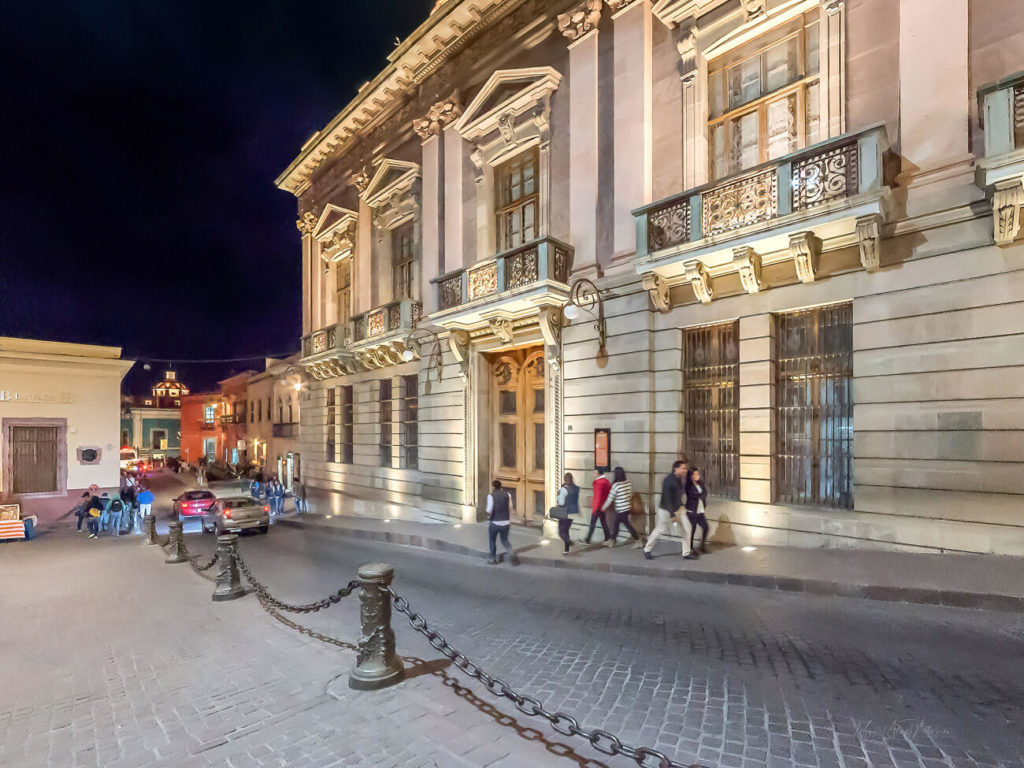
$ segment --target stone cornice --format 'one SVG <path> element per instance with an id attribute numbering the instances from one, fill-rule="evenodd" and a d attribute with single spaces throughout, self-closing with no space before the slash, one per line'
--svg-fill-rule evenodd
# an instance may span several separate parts
<path id="1" fill-rule="evenodd" d="M 275 181 L 277 186 L 298 196 L 308 187 L 312 175 L 324 161 L 359 135 L 391 114 L 403 97 L 410 93 L 442 64 L 468 45 L 472 40 L 495 21 L 513 11 L 527 0 L 450 0 L 435 8 L 427 20 L 399 45 L 388 57 L 389 65 L 372 81 L 364 85 L 354 99 L 325 127 L 307 141 L 299 155 Z"/>

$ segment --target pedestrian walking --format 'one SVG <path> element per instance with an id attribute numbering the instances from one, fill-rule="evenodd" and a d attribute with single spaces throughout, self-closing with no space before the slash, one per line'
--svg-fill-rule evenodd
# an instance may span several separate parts
<path id="1" fill-rule="evenodd" d="M 673 463 L 671 472 L 663 479 L 659 504 L 655 514 L 655 527 L 648 538 L 644 551 L 645 559 L 653 559 L 652 551 L 655 544 L 662 535 L 669 535 L 671 526 L 678 524 L 681 520 L 680 511 L 684 506 L 685 487 L 687 472 L 687 463 L 681 459 Z M 682 556 L 687 559 L 691 559 L 689 541 L 689 534 L 685 521 L 683 527 L 683 533 Z"/>
<path id="2" fill-rule="evenodd" d="M 255 476 L 251 481 L 249 487 L 250 494 L 253 499 L 259 502 L 261 494 L 261 486 L 259 481 Z"/>
<path id="3" fill-rule="evenodd" d="M 307 502 L 305 485 L 299 480 L 295 479 L 293 482 L 293 494 L 296 512 L 301 513 L 305 513 L 307 510 L 306 506 Z"/>
<path id="4" fill-rule="evenodd" d="M 592 515 L 589 526 L 589 530 L 584 538 L 580 539 L 580 543 L 590 544 L 597 524 L 600 523 L 604 537 L 603 542 L 607 542 L 611 538 L 609 526 L 606 521 L 603 509 L 611 488 L 611 483 L 608 479 L 603 469 L 597 469 L 592 486 L 593 493 L 592 500 Z"/>
<path id="5" fill-rule="evenodd" d="M 702 482 L 699 469 L 695 468 L 691 471 L 686 487 L 686 509 L 691 528 L 690 533 L 690 550 L 694 558 L 700 557 L 694 546 L 694 535 L 698 526 L 702 529 L 700 552 L 705 554 L 709 553 L 706 547 L 709 528 L 705 513 L 707 505 L 707 488 Z"/>
<path id="6" fill-rule="evenodd" d="M 566 473 L 561 487 L 558 494 L 556 503 L 558 507 L 565 510 L 565 516 L 558 519 L 558 532 L 565 545 L 563 555 L 570 555 L 572 544 L 569 532 L 573 523 L 573 516 L 579 515 L 579 496 L 580 488 L 575 484 L 571 473 Z"/>
<path id="7" fill-rule="evenodd" d="M 500 537 L 510 562 L 514 562 L 515 554 L 509 542 L 509 533 L 511 516 L 514 512 L 514 506 L 510 493 L 502 487 L 500 480 L 493 480 L 492 485 L 492 491 L 487 498 L 487 511 L 489 522 L 488 528 L 490 557 L 488 564 L 497 564 L 496 546 L 498 537 Z"/>
<path id="8" fill-rule="evenodd" d="M 613 547 L 615 546 L 620 527 L 624 525 L 634 541 L 634 548 L 639 548 L 642 544 L 640 537 L 629 521 L 629 517 L 632 507 L 632 487 L 622 467 L 615 467 L 613 474 L 614 481 L 608 496 L 603 505 L 603 510 L 614 509 L 615 515 L 611 532 L 611 538 L 606 542 L 606 546 Z"/>
<path id="9" fill-rule="evenodd" d="M 274 513 L 277 517 L 283 513 L 284 503 L 284 486 L 275 475 L 271 483 L 270 492 L 272 501 L 271 506 Z"/>
<path id="10" fill-rule="evenodd" d="M 139 519 L 149 516 L 152 514 L 152 507 L 155 500 L 155 496 L 149 488 L 144 486 L 139 494 L 137 499 L 139 504 Z"/>
<path id="11" fill-rule="evenodd" d="M 110 500 L 107 508 L 109 516 L 109 524 L 112 537 L 120 537 L 120 531 L 125 510 L 125 505 L 119 495 L 115 494 Z"/>

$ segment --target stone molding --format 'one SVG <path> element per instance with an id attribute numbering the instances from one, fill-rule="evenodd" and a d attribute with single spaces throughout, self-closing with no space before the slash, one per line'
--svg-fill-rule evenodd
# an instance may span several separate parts
<path id="1" fill-rule="evenodd" d="M 491 332 L 503 343 L 507 344 L 512 343 L 514 337 L 513 326 L 511 320 L 507 318 L 491 318 L 488 322 Z"/>
<path id="2" fill-rule="evenodd" d="M 312 236 L 321 246 L 321 258 L 328 262 L 336 262 L 352 255 L 355 249 L 357 213 L 328 202 L 311 231 Z"/>
<path id="3" fill-rule="evenodd" d="M 392 229 L 410 220 L 418 219 L 419 211 L 418 191 L 416 187 L 420 177 L 420 166 L 415 163 L 385 158 L 377 162 L 374 174 L 361 193 L 361 198 L 374 212 L 372 223 L 378 229 L 383 230 Z"/>
<path id="4" fill-rule="evenodd" d="M 602 0 L 585 0 L 573 7 L 568 11 L 557 16 L 558 30 L 569 40 L 575 42 L 596 29 L 601 18 Z"/>

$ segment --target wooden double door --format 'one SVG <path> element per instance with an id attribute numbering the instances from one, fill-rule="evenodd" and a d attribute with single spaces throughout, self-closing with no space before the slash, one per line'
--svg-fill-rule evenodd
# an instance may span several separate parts
<path id="1" fill-rule="evenodd" d="M 491 444 L 491 479 L 499 479 L 512 496 L 515 507 L 514 521 L 526 524 L 541 525 L 549 502 L 545 487 L 545 363 L 542 345 L 489 354 L 491 421 L 493 426 Z"/>

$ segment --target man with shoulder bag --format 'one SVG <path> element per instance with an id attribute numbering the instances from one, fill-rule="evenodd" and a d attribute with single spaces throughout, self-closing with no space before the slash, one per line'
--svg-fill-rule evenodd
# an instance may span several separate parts
<path id="1" fill-rule="evenodd" d="M 655 514 L 655 526 L 649 537 L 644 550 L 644 557 L 649 560 L 653 558 L 652 550 L 659 537 L 670 534 L 670 525 L 682 524 L 683 532 L 682 554 L 685 559 L 693 559 L 688 547 L 689 535 L 687 518 L 677 513 L 684 507 L 684 487 L 687 476 L 687 462 L 678 459 L 672 466 L 672 471 L 663 479 L 660 502 Z"/>

